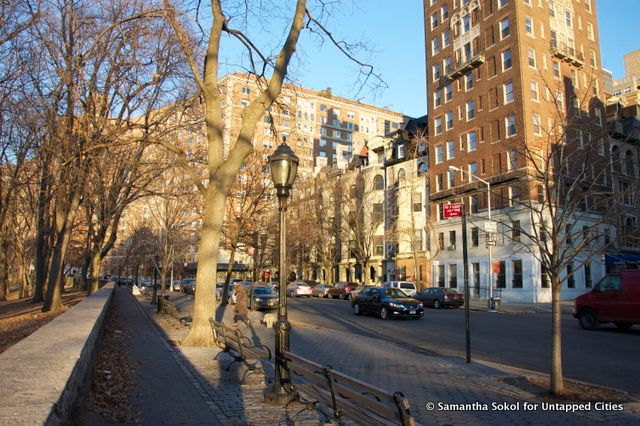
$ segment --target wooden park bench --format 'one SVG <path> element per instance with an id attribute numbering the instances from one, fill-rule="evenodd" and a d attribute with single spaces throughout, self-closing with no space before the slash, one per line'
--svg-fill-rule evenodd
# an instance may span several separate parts
<path id="1" fill-rule="evenodd" d="M 243 383 L 248 375 L 257 372 L 262 372 L 261 360 L 267 360 L 271 359 L 271 351 L 267 346 L 254 344 L 249 337 L 243 335 L 239 329 L 229 326 L 210 317 L 209 321 L 211 325 L 213 334 L 214 344 L 223 350 L 216 357 L 223 353 L 227 353 L 234 359 L 224 370 L 229 371 L 231 366 L 237 362 L 242 362 L 247 368 L 242 378 L 241 383 Z"/>
<path id="2" fill-rule="evenodd" d="M 409 401 L 401 392 L 391 392 L 374 386 L 339 372 L 328 365 L 322 365 L 287 351 L 283 355 L 287 366 L 290 372 L 292 382 L 291 389 L 296 400 L 306 405 L 298 414 L 307 409 L 312 408 L 316 410 L 327 419 L 341 424 L 343 416 L 359 424 L 370 425 L 415 425 L 415 421 L 410 412 Z"/>
<path id="3" fill-rule="evenodd" d="M 160 312 L 165 313 L 177 319 L 184 324 L 190 324 L 192 321 L 191 315 L 187 312 L 182 311 L 171 301 L 164 297 L 158 297 L 158 303 L 160 306 Z"/>

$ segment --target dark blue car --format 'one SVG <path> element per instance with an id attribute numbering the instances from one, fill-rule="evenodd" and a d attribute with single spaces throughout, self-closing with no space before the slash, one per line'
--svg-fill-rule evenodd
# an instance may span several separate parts
<path id="1" fill-rule="evenodd" d="M 351 300 L 351 305 L 355 315 L 368 314 L 378 315 L 383 319 L 389 319 L 394 317 L 401 318 L 410 318 L 417 319 L 422 317 L 424 313 L 424 308 L 421 302 L 413 298 L 409 297 L 402 291 L 396 288 L 384 287 L 370 287 L 359 292 L 357 296 Z"/>

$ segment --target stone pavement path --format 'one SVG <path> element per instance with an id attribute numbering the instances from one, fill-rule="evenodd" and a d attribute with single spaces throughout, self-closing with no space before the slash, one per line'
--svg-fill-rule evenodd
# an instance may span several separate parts
<path id="1" fill-rule="evenodd" d="M 550 406 L 526 391 L 505 383 L 502 379 L 516 376 L 477 363 L 467 364 L 460 358 L 439 356 L 424 352 L 417 352 L 384 340 L 294 323 L 291 338 L 291 348 L 294 352 L 386 389 L 402 391 L 409 399 L 413 413 L 419 423 L 442 425 L 586 425 L 608 423 L 618 425 L 640 425 L 640 403 L 634 402 L 613 407 L 623 409 L 618 411 L 592 403 L 588 406 L 575 406 L 568 403 Z M 238 385 L 238 376 L 243 370 L 223 371 L 219 361 L 212 360 L 212 349 L 181 347 L 171 348 L 182 369 L 191 375 L 195 386 L 207 395 L 218 418 L 226 420 L 227 424 L 246 424 L 267 425 L 284 424 L 300 407 L 290 407 L 289 412 L 263 403 L 262 393 L 267 385 L 259 380 L 252 379 L 247 385 Z M 142 305 L 170 340 L 178 341 L 186 336 L 188 330 L 172 319 L 154 313 L 144 300 Z M 259 323 L 263 313 L 251 312 L 252 325 L 242 331 L 273 349 L 274 331 Z M 265 380 L 273 377 L 272 365 L 267 364 Z M 225 321 L 230 321 L 231 306 L 221 317 Z M 317 424 L 317 420 L 309 413 L 303 420 Z M 578 409 L 570 414 L 559 410 Z"/>

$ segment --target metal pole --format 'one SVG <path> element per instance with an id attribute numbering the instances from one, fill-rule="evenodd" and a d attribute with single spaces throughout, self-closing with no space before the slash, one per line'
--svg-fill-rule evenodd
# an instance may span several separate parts
<path id="1" fill-rule="evenodd" d="M 492 246 L 493 242 L 488 245 L 488 256 L 489 260 L 488 271 L 489 300 L 489 309 L 491 310 L 495 309 L 493 299 L 492 268 Z M 490 223 L 492 222 L 491 217 L 491 200 L 490 183 L 486 181 L 487 187 L 487 198 L 488 216 L 488 220 Z"/>
<path id="2" fill-rule="evenodd" d="M 290 347 L 290 334 L 291 326 L 288 320 L 286 292 L 286 282 L 287 278 L 286 267 L 286 223 L 285 215 L 287 208 L 287 200 L 286 196 L 278 196 L 279 208 L 279 230 L 280 236 L 279 257 L 279 295 L 278 314 L 277 321 L 275 325 L 276 334 L 275 347 L 275 353 L 276 367 L 274 384 L 267 396 L 268 400 L 276 402 L 284 402 L 291 397 L 284 387 L 290 383 L 290 375 L 283 357 L 283 351 L 289 351 Z"/>
<path id="3" fill-rule="evenodd" d="M 463 255 L 463 270 L 464 286 L 465 308 L 465 332 L 466 354 L 466 363 L 471 363 L 470 333 L 470 321 L 469 314 L 470 310 L 469 287 L 468 259 L 467 242 L 466 212 L 463 204 L 462 221 L 462 233 Z"/>

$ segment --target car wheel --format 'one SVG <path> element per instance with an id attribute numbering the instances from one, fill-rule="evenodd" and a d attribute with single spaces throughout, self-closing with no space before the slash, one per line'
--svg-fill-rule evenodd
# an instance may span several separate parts
<path id="1" fill-rule="evenodd" d="M 386 320 L 390 319 L 389 318 L 389 314 L 388 311 L 386 307 L 382 307 L 380 311 L 380 315 L 381 319 Z"/>
<path id="2" fill-rule="evenodd" d="M 353 307 L 354 314 L 357 315 L 361 315 L 361 309 L 358 303 L 355 303 Z"/>
<path id="3" fill-rule="evenodd" d="M 590 309 L 588 309 L 581 312 L 579 317 L 579 321 L 580 325 L 583 329 L 590 330 L 594 330 L 599 328 L 600 322 L 596 312 Z"/>
<path id="4" fill-rule="evenodd" d="M 622 323 L 616 322 L 614 323 L 617 328 L 622 330 L 626 330 L 630 329 L 633 325 L 632 323 Z"/>
<path id="5" fill-rule="evenodd" d="M 344 300 L 346 299 L 346 295 L 343 293 L 341 293 L 340 296 L 340 300 Z"/>
<path id="6" fill-rule="evenodd" d="M 441 306 L 439 300 L 435 299 L 433 303 L 433 307 L 436 309 L 440 309 Z"/>

